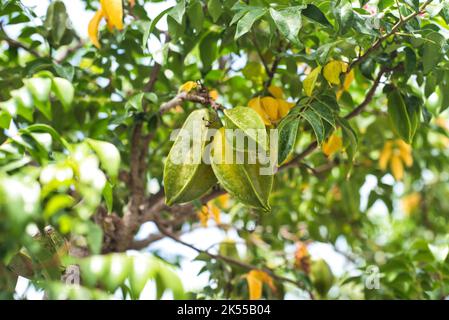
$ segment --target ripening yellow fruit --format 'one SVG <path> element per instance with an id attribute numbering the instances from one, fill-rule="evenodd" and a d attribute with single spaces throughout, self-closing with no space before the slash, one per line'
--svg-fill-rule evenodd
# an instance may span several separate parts
<path id="1" fill-rule="evenodd" d="M 384 171 L 386 170 L 389 164 L 392 173 L 396 180 L 402 180 L 404 173 L 404 165 L 410 167 L 413 165 L 412 150 L 411 146 L 400 139 L 392 141 L 387 141 L 384 146 L 380 154 L 379 161 L 379 168 Z"/>
<path id="2" fill-rule="evenodd" d="M 249 107 L 256 111 L 262 119 L 265 125 L 269 126 L 271 123 L 268 115 L 262 107 L 261 104 L 260 99 L 261 101 L 260 97 L 255 97 L 248 102 L 248 107 Z"/>
<path id="3" fill-rule="evenodd" d="M 284 94 L 282 88 L 277 86 L 272 85 L 268 87 L 268 92 L 275 98 L 279 99 L 283 99 Z"/>

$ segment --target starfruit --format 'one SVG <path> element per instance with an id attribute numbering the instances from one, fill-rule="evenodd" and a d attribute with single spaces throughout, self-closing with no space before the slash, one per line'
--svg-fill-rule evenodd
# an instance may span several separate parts
<path id="1" fill-rule="evenodd" d="M 201 109 L 192 112 L 185 121 L 179 135 L 176 138 L 167 158 L 164 169 L 164 184 L 166 203 L 169 205 L 188 202 L 198 198 L 207 192 L 217 181 L 208 160 L 204 162 L 205 150 L 209 140 L 210 130 L 219 127 L 220 123 L 215 113 L 210 112 L 208 109 Z"/>
<path id="2" fill-rule="evenodd" d="M 235 107 L 237 108 L 229 109 L 224 111 L 225 117 L 225 122 L 226 128 L 239 130 L 250 139 L 255 142 L 257 146 L 265 150 L 267 149 L 267 143 L 268 141 L 264 122 L 258 114 L 253 109 L 245 107 Z M 244 151 L 244 148 L 242 148 L 238 145 L 234 146 L 240 151 Z"/>
<path id="3" fill-rule="evenodd" d="M 236 160 L 246 152 L 236 150 L 226 137 L 225 128 L 220 128 L 214 136 L 212 151 L 211 165 L 214 173 L 222 187 L 231 194 L 234 198 L 247 205 L 253 207 L 260 208 L 266 211 L 270 211 L 269 198 L 273 182 L 273 175 L 262 171 L 262 167 L 258 159 L 252 163 L 246 159 L 241 163 Z"/>

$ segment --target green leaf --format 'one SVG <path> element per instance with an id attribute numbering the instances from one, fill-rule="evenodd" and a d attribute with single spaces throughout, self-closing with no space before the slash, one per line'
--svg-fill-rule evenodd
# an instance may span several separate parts
<path id="1" fill-rule="evenodd" d="M 343 135 L 343 145 L 348 155 L 349 159 L 353 160 L 354 157 L 357 150 L 358 144 L 358 140 L 356 132 L 354 130 L 349 123 L 349 121 L 343 118 L 339 118 L 337 123 L 341 126 Z M 351 165 L 352 167 L 352 162 Z"/>
<path id="2" fill-rule="evenodd" d="M 60 1 L 52 1 L 48 7 L 46 18 L 44 25 L 45 28 L 49 34 L 49 39 L 53 46 L 59 46 L 67 30 L 67 26 L 69 22 L 69 20 L 64 3 Z"/>
<path id="3" fill-rule="evenodd" d="M 278 155 L 278 166 L 280 166 L 289 160 L 291 155 L 293 154 L 300 122 L 300 119 L 296 117 L 285 117 L 281 122 L 278 127 L 279 136 Z"/>
<path id="4" fill-rule="evenodd" d="M 108 180 L 105 184 L 102 194 L 105 201 L 108 212 L 109 213 L 111 213 L 113 208 L 113 189 L 112 185 Z"/>
<path id="5" fill-rule="evenodd" d="M 344 3 L 335 4 L 333 11 L 335 17 L 339 27 L 339 34 L 343 35 L 344 34 L 348 32 L 351 28 L 354 20 L 354 15 L 351 2 L 343 1 Z"/>
<path id="6" fill-rule="evenodd" d="M 297 43 L 298 41 L 297 36 L 300 29 L 302 25 L 301 20 L 301 12 L 306 6 L 296 6 L 294 7 L 290 7 L 286 9 L 280 11 L 270 8 L 270 14 L 276 24 L 277 28 L 278 28 L 282 35 L 292 42 Z"/>
<path id="7" fill-rule="evenodd" d="M 411 126 L 409 117 L 406 106 L 403 99 L 402 95 L 398 89 L 394 89 L 387 94 L 388 101 L 388 112 L 393 129 L 396 133 L 408 143 L 412 142 L 411 141 Z"/>
<path id="8" fill-rule="evenodd" d="M 51 218 L 54 214 L 63 209 L 73 206 L 75 202 L 74 198 L 69 195 L 63 194 L 60 194 L 53 196 L 47 203 L 44 210 L 44 218 L 47 219 Z"/>
<path id="9" fill-rule="evenodd" d="M 52 119 L 51 106 L 49 102 L 51 87 L 52 82 L 50 78 L 32 78 L 28 79 L 23 80 L 26 86 L 31 93 L 34 99 L 36 106 L 42 113 L 46 118 L 50 120 Z"/>
<path id="10" fill-rule="evenodd" d="M 319 23 L 327 27 L 332 27 L 332 25 L 326 17 L 322 12 L 316 5 L 312 4 L 308 4 L 306 8 L 302 10 L 302 14 L 306 17 Z"/>
<path id="11" fill-rule="evenodd" d="M 172 17 L 179 25 L 182 25 L 182 23 L 186 8 L 185 7 L 185 0 L 181 0 L 171 9 L 168 15 Z"/>
<path id="12" fill-rule="evenodd" d="M 437 32 L 433 32 L 426 36 L 427 41 L 423 44 L 423 54 L 422 58 L 423 66 L 423 73 L 427 74 L 434 69 L 434 68 L 442 59 L 442 45 L 443 41 L 445 41 L 443 36 Z"/>
<path id="13" fill-rule="evenodd" d="M 183 203 L 191 201 L 200 197 L 208 191 L 216 182 L 211 166 L 204 162 L 202 158 L 205 152 L 209 129 L 217 128 L 221 125 L 215 114 L 206 109 L 200 109 L 192 112 L 185 121 L 168 155 L 164 169 L 164 186 L 166 201 L 167 205 L 172 205 L 176 203 Z"/>
<path id="14" fill-rule="evenodd" d="M 223 12 L 222 3 L 221 5 L 221 0 L 209 0 L 207 4 L 208 11 L 212 18 L 212 20 L 214 23 L 219 19 Z"/>
<path id="15" fill-rule="evenodd" d="M 310 108 L 314 110 L 316 114 L 320 116 L 320 117 L 331 125 L 335 128 L 336 127 L 335 118 L 333 111 L 325 104 L 319 101 L 315 100 L 310 104 Z"/>
<path id="16" fill-rule="evenodd" d="M 118 175 L 119 170 L 120 166 L 120 154 L 116 147 L 111 143 L 103 141 L 88 138 L 86 141 L 88 144 L 97 155 L 99 159 L 102 166 L 108 175 L 114 180 Z"/>
<path id="17" fill-rule="evenodd" d="M 4 110 L 0 110 L 0 128 L 5 129 L 9 129 L 11 120 L 12 118 L 10 114 L 6 111 Z"/>
<path id="18" fill-rule="evenodd" d="M 203 68 L 207 70 L 211 68 L 212 64 L 217 58 L 218 54 L 218 50 L 217 45 L 219 37 L 219 34 L 218 34 L 214 32 L 209 32 L 201 41 L 200 46 L 199 44 L 200 56 L 201 60 L 203 64 Z"/>
<path id="19" fill-rule="evenodd" d="M 447 245 L 438 245 L 428 244 L 428 247 L 430 251 L 434 257 L 438 262 L 444 262 L 449 252 L 449 246 Z"/>
<path id="20" fill-rule="evenodd" d="M 113 292 L 119 287 L 124 284 L 125 281 L 130 274 L 132 269 L 132 258 L 122 253 L 114 253 L 104 257 L 109 265 L 108 271 L 102 281 L 108 290 L 108 291 Z"/>
<path id="21" fill-rule="evenodd" d="M 74 90 L 73 86 L 70 81 L 67 80 L 63 78 L 55 77 L 52 79 L 53 83 L 53 91 L 58 99 L 60 100 L 65 110 L 67 111 L 70 109 L 74 96 Z"/>
<path id="22" fill-rule="evenodd" d="M 146 50 L 148 44 L 148 40 L 150 36 L 153 32 L 158 22 L 167 14 L 173 10 L 173 9 L 174 8 L 170 7 L 160 13 L 152 20 L 150 25 L 149 28 L 147 28 L 143 34 L 142 43 L 142 50 L 145 51 L 145 48 Z"/>
<path id="23" fill-rule="evenodd" d="M 137 93 L 129 98 L 126 103 L 125 106 L 126 111 L 128 112 L 132 109 L 133 109 L 138 112 L 140 112 L 143 110 L 142 105 L 142 99 L 144 95 L 144 93 Z"/>
<path id="24" fill-rule="evenodd" d="M 27 120 L 31 122 L 33 121 L 33 113 L 34 109 L 33 98 L 31 94 L 27 88 L 26 87 L 22 87 L 22 88 L 15 90 L 11 91 L 11 96 L 15 99 L 17 107 L 17 114 L 21 116 Z"/>
<path id="25" fill-rule="evenodd" d="M 318 144 L 321 145 L 325 138 L 325 131 L 323 123 L 320 116 L 315 113 L 312 109 L 307 108 L 306 110 L 301 113 L 301 115 L 310 125 L 315 133 Z"/>
<path id="26" fill-rule="evenodd" d="M 196 33 L 199 33 L 202 29 L 203 28 L 204 16 L 203 8 L 201 2 L 197 0 L 198 1 L 191 2 L 188 9 L 187 14 L 189 18 L 190 25 L 195 29 Z"/>
<path id="27" fill-rule="evenodd" d="M 159 264 L 158 264 L 156 259 L 152 258 L 142 255 L 138 255 L 133 257 L 133 264 L 129 278 L 130 282 L 130 288 L 134 299 L 138 299 L 148 280 L 154 278 L 159 268 Z"/>
<path id="28" fill-rule="evenodd" d="M 255 22 L 259 19 L 266 13 L 266 9 L 262 8 L 256 8 L 248 12 L 239 20 L 237 24 L 236 31 L 234 39 L 236 40 L 251 30 L 251 28 Z"/>

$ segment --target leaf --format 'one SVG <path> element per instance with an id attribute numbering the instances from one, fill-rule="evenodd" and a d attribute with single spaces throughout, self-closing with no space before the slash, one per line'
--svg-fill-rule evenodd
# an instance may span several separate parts
<path id="1" fill-rule="evenodd" d="M 50 78 L 39 78 L 35 78 L 25 79 L 23 80 L 26 86 L 31 93 L 34 98 L 41 102 L 48 102 L 50 95 L 51 88 L 51 84 L 52 82 Z"/>
<path id="2" fill-rule="evenodd" d="M 449 252 L 449 246 L 447 245 L 438 245 L 428 244 L 428 247 L 430 251 L 434 257 L 438 262 L 444 262 Z"/>
<path id="3" fill-rule="evenodd" d="M 125 281 L 131 272 L 132 264 L 132 258 L 120 253 L 113 253 L 105 256 L 106 262 L 109 266 L 108 271 L 102 281 L 108 290 L 108 291 L 113 292 L 120 286 L 124 284 Z"/>
<path id="4" fill-rule="evenodd" d="M 285 163 L 289 160 L 291 155 L 293 154 L 300 122 L 299 118 L 295 117 L 287 117 L 282 120 L 278 127 L 279 136 L 278 157 L 278 167 Z"/>
<path id="5" fill-rule="evenodd" d="M 327 27 L 332 27 L 332 25 L 328 20 L 324 14 L 322 12 L 316 5 L 312 4 L 308 4 L 306 8 L 302 10 L 302 14 L 306 17 L 319 23 Z"/>
<path id="6" fill-rule="evenodd" d="M 122 0 L 100 0 L 102 9 L 104 11 L 109 26 L 117 28 L 118 30 L 122 30 L 123 28 L 123 11 Z"/>
<path id="7" fill-rule="evenodd" d="M 200 57 L 203 64 L 203 69 L 207 70 L 211 68 L 213 62 L 217 59 L 218 53 L 218 49 L 217 45 L 219 37 L 219 34 L 214 32 L 209 32 L 201 41 L 199 46 L 200 52 Z"/>
<path id="8" fill-rule="evenodd" d="M 144 50 L 147 48 L 148 40 L 150 36 L 153 32 L 158 22 L 167 14 L 174 8 L 171 7 L 166 9 L 161 12 L 152 20 L 150 25 L 148 29 L 147 28 L 143 34 L 142 43 L 142 50 Z"/>
<path id="9" fill-rule="evenodd" d="M 277 27 L 283 36 L 292 42 L 297 43 L 298 41 L 297 36 L 300 29 L 302 25 L 301 20 L 301 12 L 306 6 L 294 6 L 280 11 L 270 8 L 270 14 L 276 24 Z"/>
<path id="10" fill-rule="evenodd" d="M 104 11 L 100 8 L 94 15 L 90 21 L 88 25 L 88 35 L 91 41 L 97 48 L 101 47 L 100 43 L 98 39 L 98 33 L 99 25 L 101 20 L 104 16 Z"/>
<path id="11" fill-rule="evenodd" d="M 172 17 L 179 25 L 182 25 L 183 18 L 185 13 L 185 0 L 181 0 L 171 9 L 168 15 Z"/>
<path id="12" fill-rule="evenodd" d="M 225 117 L 225 121 L 227 128 L 234 129 L 239 129 L 248 137 L 258 144 L 263 150 L 267 150 L 267 144 L 268 140 L 264 123 L 259 115 L 252 108 L 242 107 L 235 107 L 237 108 L 227 109 L 224 111 Z"/>
<path id="13" fill-rule="evenodd" d="M 132 108 L 133 109 L 138 112 L 140 112 L 143 110 L 142 105 L 142 99 L 144 95 L 144 93 L 140 92 L 142 93 L 138 93 L 130 97 L 127 101 L 125 105 L 125 109 L 129 112 Z"/>
<path id="14" fill-rule="evenodd" d="M 46 17 L 44 24 L 45 28 L 49 34 L 49 38 L 53 46 L 59 46 L 67 29 L 67 26 L 69 22 L 68 16 L 66 11 L 66 7 L 62 1 L 52 1 L 48 7 Z"/>
<path id="15" fill-rule="evenodd" d="M 220 0 L 209 0 L 207 4 L 208 11 L 212 18 L 212 20 L 214 23 L 219 19 L 223 12 L 223 10 L 222 5 Z"/>
<path id="16" fill-rule="evenodd" d="M 212 154 L 212 168 L 214 173 L 222 187 L 227 191 L 235 198 L 247 205 L 253 207 L 260 208 L 266 211 L 270 211 L 269 198 L 273 181 L 272 168 L 267 168 L 269 173 L 262 171 L 262 167 L 257 160 L 251 165 L 248 160 L 237 163 L 238 157 L 244 157 L 246 153 L 235 150 L 228 142 L 226 138 L 225 129 L 221 128 L 214 136 Z"/>
<path id="17" fill-rule="evenodd" d="M 358 147 L 358 140 L 356 132 L 354 130 L 349 123 L 349 121 L 343 118 L 339 118 L 337 123 L 341 126 L 342 130 L 343 142 L 343 146 L 345 150 L 348 155 L 349 159 L 353 160 Z"/>
<path id="18" fill-rule="evenodd" d="M 318 115 L 324 120 L 334 127 L 335 128 L 336 127 L 335 118 L 333 111 L 325 104 L 319 101 L 315 100 L 310 104 L 310 108 Z"/>
<path id="19" fill-rule="evenodd" d="M 5 129 L 9 129 L 12 118 L 10 114 L 6 111 L 4 110 L 0 110 L 0 128 Z"/>
<path id="20" fill-rule="evenodd" d="M 105 170 L 108 175 L 114 180 L 118 175 L 119 170 L 120 166 L 120 154 L 117 148 L 111 143 L 103 141 L 88 138 L 86 141 L 93 150 L 97 155 L 100 161 L 102 166 Z"/>
<path id="21" fill-rule="evenodd" d="M 441 61 L 442 57 L 442 44 L 445 38 L 440 34 L 436 32 L 432 32 L 425 38 L 429 41 L 426 41 L 423 46 L 423 57 L 422 55 L 423 70 L 424 74 L 427 74 L 434 69 L 435 66 Z"/>
<path id="22" fill-rule="evenodd" d="M 412 142 L 411 141 L 411 133 L 412 133 L 410 121 L 406 106 L 403 99 L 402 95 L 398 89 L 394 89 L 387 94 L 388 102 L 388 112 L 391 122 L 394 131 L 403 139 L 408 143 Z"/>
<path id="23" fill-rule="evenodd" d="M 274 282 L 270 275 L 264 271 L 255 269 L 254 269 L 246 274 L 247 284 L 248 282 L 249 296 L 250 300 L 257 300 L 261 298 L 262 294 L 262 286 L 264 283 L 268 285 L 272 291 L 276 292 L 276 288 Z"/>
<path id="24" fill-rule="evenodd" d="M 345 3 L 338 3 L 340 4 L 334 6 L 334 8 L 333 12 L 339 27 L 339 34 L 343 35 L 344 34 L 348 32 L 351 28 L 354 20 L 354 15 L 351 3 L 346 1 L 341 1 Z"/>
<path id="25" fill-rule="evenodd" d="M 203 28 L 204 16 L 203 8 L 201 2 L 197 0 L 198 1 L 190 2 L 189 9 L 187 13 L 187 14 L 189 18 L 190 25 L 194 28 L 196 33 L 199 33 L 202 29 Z"/>
<path id="26" fill-rule="evenodd" d="M 266 9 L 264 8 L 255 8 L 248 12 L 239 20 L 237 24 L 236 31 L 234 39 L 236 40 L 248 32 L 249 32 L 254 23 L 259 19 L 266 13 Z"/>
<path id="27" fill-rule="evenodd" d="M 336 85 L 340 85 L 340 75 L 343 71 L 343 62 L 334 60 L 326 64 L 323 69 L 323 75 L 326 80 L 330 83 Z"/>
<path id="28" fill-rule="evenodd" d="M 22 87 L 22 88 L 15 90 L 11 90 L 11 95 L 14 99 L 16 103 L 17 107 L 17 114 L 21 116 L 27 120 L 31 122 L 33 121 L 33 110 L 34 112 L 33 98 L 31 94 L 27 88 L 26 87 Z"/>
<path id="29" fill-rule="evenodd" d="M 209 128 L 218 128 L 220 125 L 219 119 L 207 109 L 200 109 L 192 112 L 185 121 L 168 155 L 164 169 L 164 187 L 167 204 L 184 203 L 197 199 L 208 191 L 217 182 L 211 167 L 202 160 L 205 151 L 206 144 L 210 138 L 208 135 Z"/>
<path id="30" fill-rule="evenodd" d="M 113 208 L 113 190 L 112 185 L 108 180 L 105 184 L 102 194 L 106 204 L 106 207 L 108 211 L 108 213 L 111 213 Z"/>
<path id="31" fill-rule="evenodd" d="M 60 194 L 53 196 L 47 203 L 44 210 L 44 218 L 46 219 L 50 219 L 54 214 L 63 209 L 73 206 L 75 202 L 74 198 L 69 195 L 63 194 Z"/>
<path id="32" fill-rule="evenodd" d="M 57 97 L 61 102 L 66 111 L 68 111 L 69 110 L 73 100 L 74 96 L 74 90 L 73 86 L 70 81 L 67 80 L 63 78 L 55 77 L 52 79 L 53 83 L 53 91 Z"/>
<path id="33" fill-rule="evenodd" d="M 324 127 L 321 119 L 314 111 L 310 109 L 306 109 L 305 111 L 301 113 L 301 117 L 302 115 L 310 125 L 312 128 L 316 136 L 317 141 L 320 146 L 323 141 L 324 141 L 325 135 Z"/>
<path id="34" fill-rule="evenodd" d="M 334 132 L 329 138 L 328 140 L 323 143 L 322 148 L 323 153 L 328 157 L 339 151 L 342 147 L 342 139 Z"/>
<path id="35" fill-rule="evenodd" d="M 130 274 L 130 288 L 134 299 L 138 299 L 142 291 L 147 283 L 149 279 L 153 278 L 158 270 L 158 265 L 156 260 L 152 258 L 141 255 L 136 255 L 138 256 L 133 257 L 133 265 Z"/>
<path id="36" fill-rule="evenodd" d="M 321 66 L 318 66 L 309 73 L 303 82 L 303 84 L 304 90 L 307 96 L 312 96 L 313 91 L 315 87 L 315 85 L 322 68 Z"/>

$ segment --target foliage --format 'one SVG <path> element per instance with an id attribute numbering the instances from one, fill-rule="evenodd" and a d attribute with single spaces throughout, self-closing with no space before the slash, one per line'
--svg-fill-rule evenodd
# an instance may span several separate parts
<path id="1" fill-rule="evenodd" d="M 181 0 L 151 19 L 147 13 L 153 4 L 147 1 L 83 0 L 87 13 L 94 17 L 85 29 L 91 40 L 80 38 L 72 24 L 74 19 L 62 1 L 53 0 L 42 18 L 18 0 L 0 0 L 0 256 L 0 298 L 18 298 L 14 293 L 18 276 L 26 278 L 51 299 L 104 299 L 115 297 L 138 299 L 148 280 L 156 284 L 156 299 L 167 290 L 176 298 L 187 297 L 176 273 L 179 259 L 152 249 L 152 243 L 167 238 L 197 251 L 211 282 L 206 287 L 187 293 L 192 298 L 286 298 L 439 299 L 449 296 L 448 265 L 449 128 L 446 110 L 449 106 L 449 2 L 445 0 L 361 0 L 291 1 Z M 216 128 L 239 129 L 278 160 L 275 174 L 258 175 L 262 162 L 229 165 L 220 161 L 220 154 L 228 149 L 234 154 L 248 155 L 248 150 L 232 145 L 219 129 L 213 138 L 212 164 L 178 165 L 174 160 L 188 156 L 178 138 L 173 144 L 172 133 L 180 127 L 193 127 L 204 135 Z M 214 217 L 216 227 L 229 237 L 219 244 L 206 243 L 206 251 L 182 240 L 181 235 L 207 226 L 209 217 Z M 324 242 L 348 262 L 341 271 L 329 260 L 318 259 L 313 248 Z M 142 224 L 150 223 L 156 230 L 144 239 L 136 237 Z M 268 132 L 276 128 L 280 139 L 274 146 Z M 80 278 L 81 287 L 67 283 Z M 252 135 L 252 129 L 262 130 L 263 134 Z M 208 147 L 200 142 L 201 155 Z M 379 278 L 379 287 L 369 285 Z M 194 120 L 204 121 L 198 128 Z"/>

